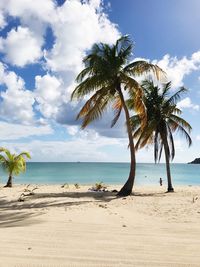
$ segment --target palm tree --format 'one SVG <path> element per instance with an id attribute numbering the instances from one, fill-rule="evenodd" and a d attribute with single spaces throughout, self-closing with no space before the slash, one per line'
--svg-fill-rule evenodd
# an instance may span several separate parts
<path id="1" fill-rule="evenodd" d="M 0 150 L 1 154 L 2 152 L 6 155 L 0 155 L 0 163 L 4 169 L 8 174 L 9 175 L 7 183 L 5 186 L 6 187 L 12 187 L 13 175 L 18 175 L 22 172 L 25 172 L 26 168 L 26 161 L 25 157 L 29 159 L 31 158 L 29 153 L 27 152 L 23 152 L 17 155 L 15 154 L 11 154 L 10 151 L 4 148 L 1 148 Z"/>
<path id="2" fill-rule="evenodd" d="M 129 176 L 127 181 L 118 194 L 119 195 L 127 195 L 131 194 L 135 176 L 135 167 L 136 163 L 135 158 L 135 151 L 131 128 L 129 111 L 126 104 L 123 92 L 125 89 L 131 98 L 134 93 L 135 103 L 134 110 L 141 116 L 145 117 L 145 111 L 142 99 L 142 90 L 139 84 L 135 79 L 135 76 L 139 76 L 145 73 L 154 73 L 158 79 L 163 72 L 157 65 L 154 65 L 142 60 L 129 63 L 133 47 L 133 43 L 128 36 L 124 36 L 117 40 L 115 44 L 111 46 L 107 44 L 99 43 L 101 44 L 95 44 L 92 49 L 90 54 L 83 59 L 85 67 L 76 78 L 78 84 L 72 94 L 71 98 L 79 100 L 90 94 L 90 98 L 86 102 L 78 114 L 77 119 L 82 118 L 82 130 L 90 123 L 96 119 L 99 119 L 109 104 L 113 104 L 112 106 L 115 112 L 115 115 L 111 125 L 112 128 L 119 118 L 123 109 L 125 113 L 127 130 L 128 134 L 131 160 L 130 171 Z"/>
<path id="3" fill-rule="evenodd" d="M 143 100 L 146 107 L 147 115 L 147 119 L 145 127 L 141 127 L 141 120 L 137 114 L 131 118 L 132 122 L 132 129 L 134 133 L 134 137 L 137 141 L 135 147 L 136 150 L 142 148 L 146 145 L 150 144 L 154 144 L 154 157 L 155 163 L 160 161 L 163 149 L 164 147 L 165 156 L 167 177 L 168 183 L 168 192 L 173 192 L 174 190 L 172 183 L 170 168 L 170 159 L 173 160 L 175 155 L 175 149 L 173 137 L 173 133 L 177 131 L 181 133 L 185 138 L 189 146 L 192 144 L 192 141 L 189 134 L 192 128 L 189 123 L 179 116 L 182 112 L 177 106 L 177 102 L 180 98 L 182 93 L 187 91 L 183 86 L 177 91 L 171 95 L 170 92 L 171 82 L 162 85 L 162 87 L 155 86 L 152 81 L 144 81 L 142 85 L 143 91 L 144 91 Z M 131 109 L 131 102 L 129 99 L 129 105 Z"/>

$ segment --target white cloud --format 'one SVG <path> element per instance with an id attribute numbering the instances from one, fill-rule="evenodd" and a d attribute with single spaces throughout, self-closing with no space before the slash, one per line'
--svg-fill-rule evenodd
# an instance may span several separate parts
<path id="1" fill-rule="evenodd" d="M 3 29 L 6 25 L 6 23 L 4 15 L 2 11 L 0 9 L 0 29 Z"/>
<path id="2" fill-rule="evenodd" d="M 41 58 L 42 54 L 41 48 L 42 42 L 37 38 L 35 38 L 34 34 L 27 28 L 19 26 L 16 30 L 12 29 L 8 34 L 6 39 L 1 39 L 1 50 L 5 55 L 5 59 L 8 63 L 22 67 L 23 67 L 27 64 L 32 63 L 34 63 Z"/>
<path id="3" fill-rule="evenodd" d="M 82 132 L 78 138 L 73 138 L 72 140 L 62 141 L 41 141 L 37 140 L 27 143 L 23 142 L 17 143 L 10 143 L 2 142 L 2 146 L 15 151 L 15 152 L 24 151 L 29 151 L 32 157 L 32 161 L 61 161 L 59 162 L 68 161 L 103 161 L 101 162 L 114 160 L 117 161 L 124 161 L 124 157 L 121 155 L 125 154 L 125 158 L 129 158 L 129 152 L 127 149 L 127 143 L 125 147 L 122 141 L 122 144 L 119 139 L 113 139 L 102 137 L 98 135 L 91 132 L 85 131 L 87 132 Z M 121 148 L 121 153 L 112 154 L 112 151 L 106 152 L 105 153 L 104 148 L 111 145 L 116 149 Z"/>
<path id="4" fill-rule="evenodd" d="M 70 134 L 68 135 L 75 136 L 79 131 L 79 127 L 77 126 L 66 126 L 67 130 L 67 132 Z"/>
<path id="5" fill-rule="evenodd" d="M 70 95 L 75 86 L 74 79 L 82 67 L 82 59 L 88 49 L 96 42 L 105 42 L 112 43 L 118 38 L 119 34 L 116 25 L 111 23 L 103 9 L 103 5 L 101 0 L 82 1 L 78 0 L 69 0 L 59 7 L 51 0 L 42 1 L 38 0 L 21 0 L 17 1 L 13 0 L 1 0 L 0 6 L 4 7 L 6 13 L 11 16 L 19 18 L 21 25 L 16 29 L 11 30 L 6 39 L 1 39 L 0 47 L 9 63 L 22 67 L 27 64 L 37 62 L 42 55 L 41 49 L 44 42 L 45 31 L 47 27 L 51 27 L 55 39 L 53 48 L 45 52 L 47 61 L 45 68 L 55 72 L 48 73 L 42 77 L 36 75 L 35 82 L 35 89 L 34 94 L 30 93 L 28 98 L 28 91 L 22 93 L 24 97 L 26 93 L 27 101 L 24 102 L 30 107 L 33 103 L 31 97 L 35 97 L 37 101 L 37 108 L 45 118 L 58 119 L 63 113 L 63 107 L 68 107 L 70 113 L 74 109 L 79 110 L 80 102 L 75 108 L 75 103 L 69 103 Z M 5 112 L 1 111 L 4 114 L 12 112 L 8 108 L 9 103 L 7 100 Z M 8 91 L 4 97 L 4 104 L 8 97 L 11 102 L 11 96 Z M 18 96 L 15 94 L 16 99 L 22 91 L 17 90 Z M 69 115 L 75 119 L 75 114 L 65 114 Z M 32 111 L 30 116 L 33 117 Z"/>
<path id="6" fill-rule="evenodd" d="M 7 89 L 5 91 L 1 91 L 1 95 L 0 93 L 2 99 L 0 105 L 0 116 L 9 121 L 16 122 L 20 122 L 25 124 L 33 122 L 34 118 L 33 104 L 35 103 L 33 92 L 30 91 L 25 89 L 25 85 L 23 79 L 15 74 L 14 72 L 8 71 L 6 70 L 6 66 L 4 65 L 0 62 L 0 85 L 4 85 Z"/>
<path id="7" fill-rule="evenodd" d="M 55 43 L 51 51 L 46 51 L 46 58 L 48 67 L 55 71 L 62 71 L 71 70 L 77 72 L 80 68 L 82 63 L 82 59 L 84 55 L 86 50 L 91 48 L 92 45 L 96 42 L 106 42 L 111 43 L 115 41 L 119 35 L 119 33 L 115 25 L 111 23 L 103 12 L 98 12 L 97 9 L 101 1 L 97 1 L 87 2 L 81 3 L 81 1 L 74 1 L 66 1 L 62 6 L 57 8 L 56 21 L 53 22 L 51 26 L 55 37 Z"/>
<path id="8" fill-rule="evenodd" d="M 29 63 L 33 63 L 42 56 L 41 49 L 44 42 L 44 37 L 46 29 L 49 25 L 52 29 L 55 37 L 55 41 L 52 51 L 45 51 L 48 67 L 56 71 L 63 71 L 70 70 L 77 71 L 80 67 L 82 62 L 82 58 L 86 50 L 90 48 L 96 42 L 106 42 L 111 43 L 116 40 L 119 35 L 116 25 L 111 23 L 104 12 L 100 0 L 83 1 L 79 0 L 71 0 L 65 1 L 63 5 L 59 7 L 57 7 L 54 1 L 50 0 L 40 1 L 42 0 L 17 0 L 1 0 L 0 6 L 4 6 L 4 11 L 11 16 L 20 18 L 21 25 L 16 32 L 16 30 L 12 29 L 7 38 L 3 40 L 3 47 L 2 52 L 6 54 L 6 58 L 9 63 L 15 64 L 18 66 L 23 66 Z M 22 50 L 24 50 L 25 55 L 22 56 Z M 28 52 L 32 50 L 32 55 Z"/>
<path id="9" fill-rule="evenodd" d="M 200 135 L 197 135 L 196 138 L 196 140 L 200 141 Z"/>
<path id="10" fill-rule="evenodd" d="M 0 51 L 5 54 L 7 62 L 22 67 L 27 64 L 34 63 L 40 59 L 43 54 L 42 51 L 42 47 L 44 43 L 44 37 L 46 29 L 50 24 L 50 21 L 52 24 L 56 15 L 56 5 L 54 1 L 50 0 L 41 1 L 41 0 L 1 0 L 0 7 L 3 11 L 2 18 L 6 15 L 9 15 L 16 18 L 19 18 L 21 25 L 17 30 L 13 29 L 8 33 L 8 37 L 4 39 L 0 39 L 3 46 Z M 2 21 L 3 26 L 5 26 L 5 22 Z M 1 15 L 0 17 L 0 26 L 1 24 Z"/>
<path id="11" fill-rule="evenodd" d="M 190 98 L 188 97 L 184 98 L 184 99 L 177 103 L 177 107 L 181 109 L 192 109 L 198 111 L 199 109 L 199 105 L 193 104 Z"/>
<path id="12" fill-rule="evenodd" d="M 9 123 L 1 121 L 0 124 L 0 139 L 3 140 L 15 140 L 26 137 L 35 136 L 41 136 L 46 135 L 53 134 L 53 129 L 49 126 L 48 125 L 42 126 L 32 126 L 24 125 Z"/>
<path id="13" fill-rule="evenodd" d="M 172 81 L 172 87 L 176 88 L 182 86 L 183 86 L 183 79 L 192 72 L 200 69 L 200 51 L 196 51 L 198 52 L 193 53 L 190 58 L 184 57 L 180 59 L 176 57 L 172 57 L 168 54 L 164 56 L 161 60 L 154 60 L 153 63 L 155 63 L 159 65 L 167 74 L 169 80 Z"/>
<path id="14" fill-rule="evenodd" d="M 19 17 L 23 20 L 21 21 L 27 23 L 33 18 L 35 20 L 40 20 L 48 22 L 52 20 L 52 16 L 54 12 L 55 5 L 54 1 L 50 0 L 41 1 L 41 0 L 13 0 L 0 0 L 2 1 L 2 5 L 9 14 L 10 15 L 14 17 Z"/>
<path id="15" fill-rule="evenodd" d="M 52 76 L 48 74 L 47 74 L 42 77 L 43 76 L 36 76 L 35 79 L 35 88 L 36 86 L 35 95 L 36 99 L 38 103 L 38 108 L 42 114 L 44 116 L 47 118 L 51 118 L 55 117 L 58 111 L 59 106 L 61 105 L 62 101 L 63 94 L 64 94 L 61 80 L 58 79 L 54 76 Z"/>

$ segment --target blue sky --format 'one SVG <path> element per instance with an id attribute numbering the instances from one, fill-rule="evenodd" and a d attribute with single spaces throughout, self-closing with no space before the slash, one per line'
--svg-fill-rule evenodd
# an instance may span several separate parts
<path id="1" fill-rule="evenodd" d="M 115 128 L 109 129 L 113 114 L 109 109 L 101 121 L 93 123 L 87 130 L 80 131 L 80 122 L 75 121 L 75 116 L 81 107 L 81 103 L 70 103 L 70 95 L 75 86 L 74 79 L 82 67 L 82 59 L 95 42 L 105 42 L 111 44 L 122 34 L 130 34 L 135 44 L 134 53 L 134 58 L 143 58 L 160 66 L 168 73 L 168 79 L 172 81 L 174 90 L 183 85 L 190 90 L 177 105 L 183 110 L 183 115 L 191 124 L 193 128 L 192 134 L 193 146 L 189 149 L 180 135 L 175 135 L 176 153 L 175 162 L 187 162 L 200 155 L 200 128 L 199 124 L 200 106 L 200 37 L 198 27 L 200 20 L 199 12 L 200 4 L 199 0 L 128 0 L 124 1 L 118 0 L 107 1 L 93 0 L 89 1 L 69 0 L 43 0 L 2 0 L 0 4 L 0 88 L 1 92 L 0 105 L 0 135 L 1 145 L 9 148 L 13 151 L 29 150 L 33 161 L 109 161 L 125 162 L 129 161 L 129 156 L 123 114 Z M 137 162 L 153 162 L 152 147 L 137 152 Z"/>

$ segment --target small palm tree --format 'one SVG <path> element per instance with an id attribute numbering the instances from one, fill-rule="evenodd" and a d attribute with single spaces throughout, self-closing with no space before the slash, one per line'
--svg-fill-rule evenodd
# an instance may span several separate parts
<path id="1" fill-rule="evenodd" d="M 90 54 L 84 58 L 83 63 L 85 64 L 85 68 L 81 71 L 76 80 L 79 84 L 72 93 L 72 99 L 81 99 L 87 95 L 91 95 L 89 99 L 84 105 L 78 114 L 77 119 L 82 118 L 82 128 L 84 128 L 93 121 L 100 118 L 108 106 L 108 105 L 112 103 L 115 114 L 111 127 L 113 127 L 119 118 L 122 110 L 125 112 L 127 131 L 128 133 L 131 161 L 130 171 L 128 180 L 120 191 L 118 195 L 127 195 L 131 194 L 133 185 L 134 184 L 136 163 L 135 158 L 135 150 L 132 135 L 129 111 L 126 105 L 123 92 L 125 89 L 131 98 L 134 94 L 135 101 L 134 110 L 143 117 L 145 116 L 145 111 L 142 99 L 142 90 L 139 84 L 135 79 L 135 76 L 139 76 L 148 72 L 153 72 L 157 78 L 164 72 L 157 66 L 144 61 L 137 61 L 129 63 L 133 47 L 132 42 L 128 36 L 124 36 L 117 40 L 115 45 L 110 46 L 110 45 L 101 43 L 99 44 L 95 44 L 92 49 Z"/>
<path id="2" fill-rule="evenodd" d="M 0 154 L 0 163 L 5 171 L 7 172 L 9 176 L 8 178 L 7 185 L 6 183 L 5 187 L 12 187 L 13 177 L 13 175 L 18 175 L 22 172 L 25 172 L 26 168 L 26 161 L 25 157 L 29 159 L 31 158 L 30 154 L 27 152 L 23 152 L 17 155 L 15 154 L 11 154 L 10 151 L 4 148 L 2 148 L 1 147 L 0 152 L 6 154 L 4 155 Z"/>
<path id="3" fill-rule="evenodd" d="M 189 123 L 179 116 L 182 112 L 177 106 L 177 102 L 180 98 L 182 93 L 188 91 L 182 86 L 178 91 L 171 95 L 170 92 L 171 84 L 170 82 L 165 84 L 160 88 L 154 85 L 153 81 L 144 81 L 142 85 L 143 91 L 144 91 L 143 100 L 146 107 L 147 115 L 147 121 L 145 127 L 141 127 L 141 120 L 137 114 L 131 118 L 132 122 L 132 129 L 134 133 L 134 137 L 137 140 L 135 148 L 136 150 L 142 148 L 146 145 L 150 144 L 154 144 L 154 158 L 155 162 L 159 162 L 162 154 L 163 148 L 165 153 L 166 167 L 168 183 L 168 192 L 173 192 L 174 190 L 172 183 L 170 168 L 170 159 L 173 160 L 175 155 L 175 149 L 173 137 L 173 133 L 177 131 L 181 133 L 185 137 L 189 147 L 192 143 L 192 141 L 189 134 L 192 128 Z M 129 106 L 131 107 L 131 102 L 129 99 Z"/>

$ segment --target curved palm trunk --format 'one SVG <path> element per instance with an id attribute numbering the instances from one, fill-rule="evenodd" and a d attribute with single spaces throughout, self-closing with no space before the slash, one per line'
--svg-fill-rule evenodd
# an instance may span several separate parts
<path id="1" fill-rule="evenodd" d="M 119 94 L 122 104 L 125 114 L 126 118 L 127 129 L 129 141 L 130 153 L 131 160 L 130 167 L 130 171 L 128 179 L 124 185 L 118 193 L 119 196 L 126 196 L 131 194 L 132 193 L 132 189 L 134 184 L 135 176 L 136 165 L 135 150 L 132 134 L 131 126 L 130 121 L 130 117 L 128 109 L 125 103 L 125 101 L 120 87 L 119 92 Z"/>
<path id="2" fill-rule="evenodd" d="M 170 169 L 169 154 L 169 149 L 167 141 L 165 137 L 164 138 L 163 142 L 164 146 L 165 155 L 166 163 L 166 170 L 167 174 L 168 186 L 168 190 L 166 191 L 170 192 L 174 192 L 174 189 L 172 185 L 171 173 Z"/>
<path id="3" fill-rule="evenodd" d="M 12 175 L 9 175 L 9 177 L 7 183 L 4 187 L 12 187 L 12 179 L 13 181 L 12 177 L 13 179 Z"/>

